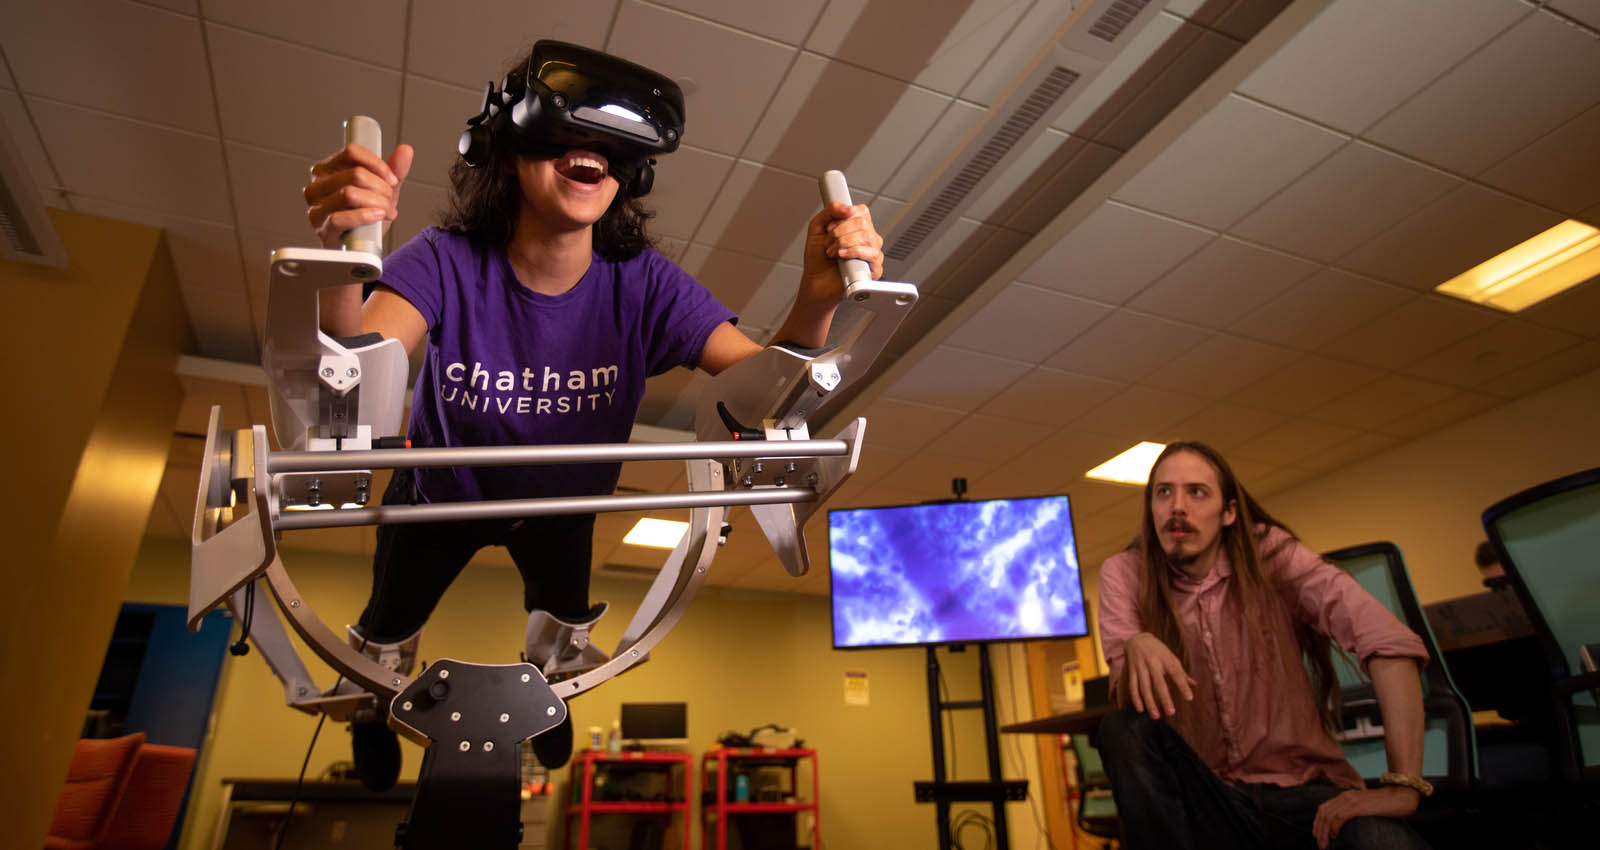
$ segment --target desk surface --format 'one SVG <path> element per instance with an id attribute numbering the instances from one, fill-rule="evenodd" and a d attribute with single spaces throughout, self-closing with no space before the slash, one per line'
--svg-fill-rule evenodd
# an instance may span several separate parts
<path id="1" fill-rule="evenodd" d="M 1008 725 L 1001 727 L 1000 731 L 1008 733 L 1058 734 L 1092 734 L 1098 726 L 1103 716 L 1114 707 L 1108 704 L 1095 707 Z"/>

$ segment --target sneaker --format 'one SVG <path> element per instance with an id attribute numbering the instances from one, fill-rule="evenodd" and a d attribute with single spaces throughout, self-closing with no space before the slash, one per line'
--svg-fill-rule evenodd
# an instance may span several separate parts
<path id="1" fill-rule="evenodd" d="M 573 728 L 570 710 L 560 724 L 532 738 L 531 745 L 538 760 L 548 769 L 557 769 L 567 764 L 573 751 Z"/>

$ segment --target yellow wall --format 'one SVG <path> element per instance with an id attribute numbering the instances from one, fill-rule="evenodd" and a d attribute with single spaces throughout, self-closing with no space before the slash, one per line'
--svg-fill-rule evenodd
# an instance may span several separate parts
<path id="1" fill-rule="evenodd" d="M 680 701 L 688 703 L 690 750 L 703 753 L 726 730 L 745 732 L 768 721 L 793 726 L 819 754 L 822 787 L 820 821 L 826 846 L 848 847 L 936 845 L 933 806 L 913 803 L 911 783 L 932 776 L 923 649 L 834 652 L 826 598 L 706 588 L 649 662 L 577 699 L 571 705 L 579 740 L 591 724 L 609 729 L 621 702 Z M 196 798 L 184 829 L 183 850 L 209 847 L 223 777 L 295 777 L 317 721 L 284 707 L 282 689 L 256 653 L 243 658 L 227 657 L 214 716 L 213 735 L 197 774 Z M 423 635 L 423 659 L 449 657 L 488 663 L 517 661 L 526 619 L 520 608 L 520 579 L 512 569 L 474 565 L 452 587 Z M 327 623 L 339 630 L 356 616 L 368 590 L 370 564 L 364 558 L 287 551 L 284 560 L 304 596 Z M 180 604 L 186 599 L 188 549 L 181 541 L 152 539 L 142 549 L 127 601 Z M 1019 646 L 992 650 L 1001 724 L 1029 717 L 1026 670 Z M 615 605 L 598 630 L 597 646 L 612 648 L 647 584 L 597 578 L 593 596 Z M 978 711 L 957 712 L 954 733 L 955 778 L 985 778 L 986 766 Z M 976 654 L 938 653 L 953 699 L 977 699 Z M 308 777 L 318 776 L 334 761 L 349 760 L 349 737 L 342 724 L 325 724 L 309 765 Z M 1033 846 L 1039 816 L 1025 804 L 1013 804 L 1008 815 L 1015 846 Z M 1020 776 L 1032 766 L 1031 741 L 1006 735 L 1002 743 L 1007 776 Z M 844 670 L 869 672 L 871 706 L 849 708 L 843 701 Z M 404 776 L 414 778 L 422 752 L 406 742 Z M 313 667 L 322 685 L 333 679 L 319 664 Z"/>
<path id="2" fill-rule="evenodd" d="M 1600 465 L 1600 440 L 1596 439 L 1600 413 L 1600 371 L 1595 371 L 1494 409 L 1272 497 L 1266 506 L 1319 552 L 1383 539 L 1400 545 L 1421 601 L 1427 603 L 1472 594 L 1483 589 L 1473 558 L 1476 545 L 1486 538 L 1480 519 L 1484 508 L 1521 490 L 1567 474 Z"/>
<path id="3" fill-rule="evenodd" d="M 72 262 L 62 270 L 0 260 L 0 296 L 10 314 L 2 344 L 10 403 L 0 425 L 7 482 L 0 504 L 6 531 L 7 616 L 0 618 L 0 668 L 26 695 L 5 701 L 0 723 L 8 732 L 6 774 L 12 781 L 0 796 L 0 822 L 18 847 L 42 846 L 165 464 L 181 394 L 174 368 L 188 327 L 169 256 L 160 230 L 52 209 L 51 218 Z"/>

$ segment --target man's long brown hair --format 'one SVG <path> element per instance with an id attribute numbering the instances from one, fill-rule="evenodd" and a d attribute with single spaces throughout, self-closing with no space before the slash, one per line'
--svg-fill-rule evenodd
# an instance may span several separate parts
<path id="1" fill-rule="evenodd" d="M 1238 481 L 1225 459 L 1214 449 L 1203 443 L 1190 441 L 1170 443 L 1157 459 L 1144 492 L 1141 532 L 1130 548 L 1140 550 L 1145 567 L 1138 604 L 1139 619 L 1144 628 L 1163 642 L 1188 667 L 1187 647 L 1174 603 L 1172 587 L 1173 564 L 1158 540 L 1151 500 L 1156 468 L 1171 455 L 1187 451 L 1206 459 L 1217 472 L 1224 508 L 1231 504 L 1236 512 L 1234 523 L 1221 527 L 1220 543 L 1234 570 L 1230 590 L 1248 625 L 1267 649 L 1292 670 L 1303 654 L 1324 726 L 1332 732 L 1339 728 L 1339 699 L 1331 642 L 1326 636 L 1295 620 L 1295 635 L 1300 652 L 1282 652 L 1269 622 L 1269 606 L 1275 604 L 1276 580 L 1264 570 L 1257 543 L 1273 525 L 1294 536 L 1288 527 L 1271 516 Z M 1126 701 L 1127 687 L 1117 689 Z M 1264 526 L 1260 535 L 1255 531 L 1258 525 Z M 1185 714 L 1180 708 L 1179 722 Z"/>

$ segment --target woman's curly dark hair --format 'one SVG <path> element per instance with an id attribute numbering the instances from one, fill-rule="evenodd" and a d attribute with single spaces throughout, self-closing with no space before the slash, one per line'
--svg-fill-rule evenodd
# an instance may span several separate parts
<path id="1" fill-rule="evenodd" d="M 470 167 L 458 156 L 448 172 L 451 186 L 448 209 L 438 215 L 438 225 L 445 229 L 463 234 L 486 245 L 501 246 L 509 242 L 514 232 L 523 201 L 516 166 L 520 145 L 502 117 L 492 135 L 490 162 L 478 168 Z M 646 222 L 655 214 L 620 188 L 611 204 L 593 229 L 593 248 L 602 258 L 613 261 L 629 260 L 655 244 L 646 231 Z M 525 68 L 529 57 L 525 54 L 506 73 L 519 73 Z"/>

